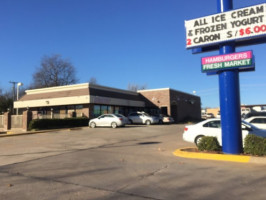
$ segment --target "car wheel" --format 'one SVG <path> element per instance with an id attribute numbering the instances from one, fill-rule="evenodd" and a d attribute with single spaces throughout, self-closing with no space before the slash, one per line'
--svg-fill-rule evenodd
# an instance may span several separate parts
<path id="1" fill-rule="evenodd" d="M 97 125 L 93 122 L 91 122 L 90 125 L 91 128 L 95 128 L 96 126 Z"/>
<path id="2" fill-rule="evenodd" d="M 117 128 L 117 124 L 114 122 L 112 122 L 111 125 L 112 128 Z"/>
<path id="3" fill-rule="evenodd" d="M 145 123 L 146 125 L 150 125 L 151 123 L 150 119 L 149 121 L 148 119 Z"/>
<path id="4" fill-rule="evenodd" d="M 159 120 L 159 124 L 163 124 L 163 121 L 161 120 Z"/>
<path id="5" fill-rule="evenodd" d="M 129 124 L 133 124 L 133 121 L 131 120 L 129 120 Z"/>
<path id="6" fill-rule="evenodd" d="M 203 136 L 204 135 L 200 135 L 195 138 L 195 142 L 196 146 L 198 146 Z"/>

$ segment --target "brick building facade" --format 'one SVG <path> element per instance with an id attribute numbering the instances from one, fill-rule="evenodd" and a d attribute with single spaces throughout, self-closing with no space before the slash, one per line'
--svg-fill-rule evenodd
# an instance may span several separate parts
<path id="1" fill-rule="evenodd" d="M 20 113 L 25 110 L 30 109 L 33 113 L 33 118 L 44 115 L 59 115 L 68 117 L 71 116 L 83 116 L 91 118 L 96 117 L 104 113 L 120 113 L 126 116 L 131 112 L 136 111 L 145 111 L 151 114 L 159 114 L 159 113 L 171 115 L 175 120 L 177 122 L 188 119 L 200 119 L 201 108 L 200 103 L 200 97 L 168 88 L 151 90 L 141 90 L 136 92 L 97 85 L 93 85 L 88 83 L 80 84 L 56 87 L 45 88 L 41 89 L 27 90 L 24 96 L 14 103 L 14 108 L 20 110 Z"/>
<path id="2" fill-rule="evenodd" d="M 177 122 L 192 119 L 200 119 L 201 117 L 201 104 L 200 97 L 172 89 L 168 88 L 164 88 L 162 89 L 144 90 L 138 91 L 144 99 L 146 103 L 146 107 L 154 108 L 154 107 L 159 109 L 162 114 L 168 115 L 172 116 L 175 120 Z"/>

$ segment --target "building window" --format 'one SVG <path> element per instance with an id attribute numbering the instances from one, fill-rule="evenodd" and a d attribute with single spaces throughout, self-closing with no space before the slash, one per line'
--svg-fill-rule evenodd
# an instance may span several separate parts
<path id="1" fill-rule="evenodd" d="M 101 114 L 107 114 L 108 112 L 108 106 L 102 105 L 101 106 Z"/>
<path id="2" fill-rule="evenodd" d="M 114 112 L 115 114 L 119 114 L 119 108 L 120 107 L 116 106 L 115 106 L 114 110 L 115 108 Z"/>
<path id="3" fill-rule="evenodd" d="M 83 105 L 76 105 L 76 110 L 82 110 L 83 109 Z"/>
<path id="4" fill-rule="evenodd" d="M 97 116 L 101 115 L 101 109 L 100 105 L 94 105 L 94 109 L 93 109 L 94 111 L 93 116 L 95 117 L 99 117 Z"/>
<path id="5" fill-rule="evenodd" d="M 130 112 L 134 112 L 135 111 L 140 110 L 140 109 L 128 107 L 113 106 L 105 105 L 94 105 L 93 110 L 93 117 L 97 117 L 103 114 L 121 114 L 127 116 Z"/>
<path id="6" fill-rule="evenodd" d="M 112 113 L 110 114 L 114 113 L 114 106 L 108 106 L 108 113 Z"/>

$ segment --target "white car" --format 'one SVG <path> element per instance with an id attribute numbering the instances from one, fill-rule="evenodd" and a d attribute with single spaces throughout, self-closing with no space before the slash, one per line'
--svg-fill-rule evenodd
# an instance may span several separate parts
<path id="1" fill-rule="evenodd" d="M 202 118 L 205 119 L 214 118 L 214 114 L 212 113 L 206 113 L 202 115 Z"/>
<path id="2" fill-rule="evenodd" d="M 144 112 L 133 112 L 128 115 L 128 118 L 131 124 L 145 124 L 147 125 L 159 123 L 159 118 L 154 116 L 150 116 L 150 115 Z"/>
<path id="3" fill-rule="evenodd" d="M 244 120 L 256 126 L 261 129 L 266 129 L 266 116 L 252 116 L 254 117 L 250 117 Z"/>
<path id="4" fill-rule="evenodd" d="M 89 123 L 89 127 L 93 128 L 98 127 L 106 127 L 104 126 L 115 128 L 121 126 L 125 126 L 126 123 L 127 125 L 126 117 L 120 114 L 104 114 L 96 118 L 90 120 Z"/>
<path id="5" fill-rule="evenodd" d="M 203 136 L 210 136 L 217 137 L 218 142 L 222 147 L 222 141 L 221 126 L 220 119 L 209 119 L 198 123 L 194 125 L 191 125 L 185 126 L 183 136 L 183 140 L 193 143 L 198 144 Z M 253 125 L 247 122 L 243 121 L 242 122 L 242 135 L 243 143 L 245 138 L 248 134 L 252 134 L 263 137 L 266 137 L 266 130 L 264 130 L 260 129 Z"/>
<path id="6" fill-rule="evenodd" d="M 167 124 L 174 123 L 174 119 L 170 116 L 162 114 L 159 114 L 157 117 L 159 118 L 159 122 L 160 124 L 164 123 Z"/>
<path id="7" fill-rule="evenodd" d="M 220 113 L 220 112 L 219 110 L 216 116 L 216 118 L 221 118 Z"/>

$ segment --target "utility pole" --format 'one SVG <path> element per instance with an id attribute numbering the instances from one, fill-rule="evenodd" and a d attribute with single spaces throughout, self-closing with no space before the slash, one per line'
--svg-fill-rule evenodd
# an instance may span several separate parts
<path id="1" fill-rule="evenodd" d="M 15 90 L 15 86 L 18 82 L 13 81 L 9 81 L 9 83 L 13 84 L 12 88 L 13 92 L 12 90 L 13 94 L 13 103 L 14 105 L 15 97 L 16 97 Z M 13 104 L 12 106 L 12 115 L 13 113 Z"/>

